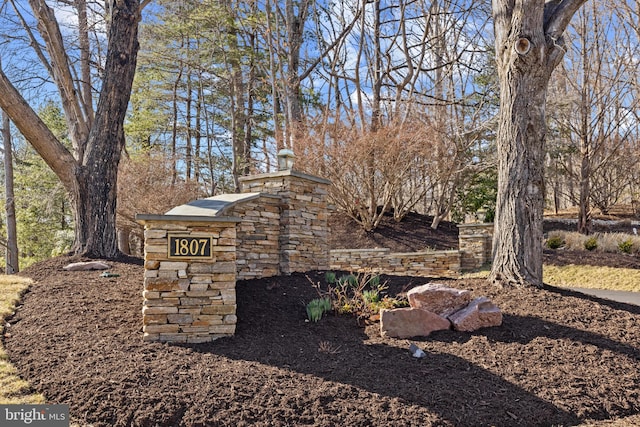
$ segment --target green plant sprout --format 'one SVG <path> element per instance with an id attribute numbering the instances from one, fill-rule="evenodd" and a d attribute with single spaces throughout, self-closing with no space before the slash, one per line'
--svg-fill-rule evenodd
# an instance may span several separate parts
<path id="1" fill-rule="evenodd" d="M 325 279 L 326 283 L 332 285 L 336 283 L 336 273 L 332 272 L 326 272 L 325 275 Z"/>
<path id="2" fill-rule="evenodd" d="M 311 301 L 307 304 L 306 309 L 308 319 L 313 322 L 317 322 L 321 319 L 324 312 L 330 311 L 331 307 L 331 302 L 329 298 L 319 298 Z"/>
<path id="3" fill-rule="evenodd" d="M 547 239 L 546 244 L 550 249 L 557 249 L 563 246 L 565 243 L 561 236 L 552 236 Z"/>

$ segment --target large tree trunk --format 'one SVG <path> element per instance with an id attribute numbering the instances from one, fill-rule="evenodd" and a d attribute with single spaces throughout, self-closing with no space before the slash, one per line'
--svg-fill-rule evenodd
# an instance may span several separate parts
<path id="1" fill-rule="evenodd" d="M 528 72 L 515 75 L 502 69 L 501 76 L 501 105 L 498 134 L 498 195 L 495 221 L 497 225 L 494 235 L 494 267 L 492 273 L 492 280 L 517 284 L 531 283 L 537 285 L 542 285 L 542 217 L 544 205 L 544 168 L 545 106 L 546 84 L 548 80 L 542 67 L 532 67 Z"/>
<path id="2" fill-rule="evenodd" d="M 116 225 L 116 204 L 117 174 L 121 153 L 125 143 L 123 125 L 136 66 L 138 43 L 137 37 L 140 8 L 138 0 L 123 0 L 112 3 L 109 31 L 110 36 L 104 72 L 104 78 L 94 120 L 86 137 L 79 130 L 87 123 L 84 117 L 73 108 L 65 109 L 66 119 L 78 122 L 71 132 L 75 135 L 74 152 L 78 157 L 74 157 L 46 126 L 0 69 L 0 108 L 5 110 L 16 126 L 62 182 L 71 199 L 75 220 L 75 235 L 74 252 L 79 255 L 92 257 L 111 258 L 118 256 Z M 32 7 L 38 8 L 39 28 L 48 34 L 45 39 L 52 57 L 56 57 L 57 52 L 63 52 L 61 37 L 53 12 L 41 1 L 31 0 Z M 66 81 L 67 70 L 63 72 L 55 67 L 65 67 L 67 62 L 54 62 L 54 78 Z M 73 92 L 66 89 L 73 85 L 58 83 L 62 99 L 74 96 Z M 68 98 L 64 105 L 76 105 L 78 101 L 72 102 Z"/>
<path id="3" fill-rule="evenodd" d="M 136 0 L 117 2 L 112 15 L 109 42 L 104 74 L 105 75 L 93 125 L 90 132 L 82 166 L 77 172 L 78 190 L 73 199 L 76 224 L 75 253 L 92 257 L 114 257 L 119 254 L 117 238 L 116 217 L 117 175 L 121 154 L 125 144 L 124 121 L 129 100 L 136 67 L 137 54 L 139 46 L 138 39 L 139 6 Z"/>
<path id="4" fill-rule="evenodd" d="M 493 265 L 489 280 L 500 285 L 542 286 L 542 241 L 544 198 L 544 157 L 546 92 L 550 75 L 564 55 L 562 35 L 572 16 L 586 0 L 539 1 L 527 0 L 515 2 L 511 0 L 493 0 L 493 8 L 497 70 L 500 80 L 500 108 L 497 140 L 498 152 L 498 189 L 493 246 L 494 254 Z"/>

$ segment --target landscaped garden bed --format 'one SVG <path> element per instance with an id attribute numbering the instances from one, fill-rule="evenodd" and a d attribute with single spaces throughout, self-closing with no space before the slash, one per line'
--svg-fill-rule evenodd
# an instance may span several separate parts
<path id="1" fill-rule="evenodd" d="M 325 313 L 318 322 L 307 321 L 306 303 L 320 296 L 314 284 L 327 285 L 323 271 L 237 283 L 238 319 L 236 335 L 207 344 L 181 345 L 143 342 L 142 335 L 141 295 L 144 270 L 140 259 L 126 259 L 112 263 L 110 278 L 95 271 L 67 272 L 61 268 L 74 260 L 62 257 L 35 265 L 22 273 L 36 280 L 5 331 L 4 345 L 19 374 L 50 402 L 68 404 L 74 421 L 80 425 L 109 426 L 308 425 L 441 425 L 456 426 L 575 425 L 590 420 L 619 419 L 640 412 L 640 308 L 550 287 L 543 289 L 496 289 L 477 279 L 446 280 L 382 276 L 388 296 L 401 295 L 410 288 L 431 281 L 471 290 L 474 296 L 487 296 L 503 311 L 503 325 L 474 332 L 438 331 L 425 338 L 410 340 L 381 337 L 379 322 L 346 314 Z M 587 264 L 639 268 L 637 255 L 558 250 L 545 250 L 546 265 Z M 416 246 L 432 231 L 407 232 L 390 224 L 388 237 Z M 445 226 L 434 239 L 455 242 L 455 228 Z M 425 351 L 427 357 L 413 358 L 410 343 Z M 383 246 L 391 246 L 384 233 L 374 236 Z M 350 234 L 352 244 L 365 244 Z"/>

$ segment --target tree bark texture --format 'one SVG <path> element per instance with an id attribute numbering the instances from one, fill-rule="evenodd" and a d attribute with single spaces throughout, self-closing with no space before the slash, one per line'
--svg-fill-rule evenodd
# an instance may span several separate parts
<path id="1" fill-rule="evenodd" d="M 136 67 L 138 47 L 138 24 L 140 17 L 138 0 L 115 1 L 111 18 L 110 33 L 103 83 L 99 98 L 93 125 L 89 134 L 87 146 L 81 167 L 77 169 L 78 192 L 72 198 L 74 205 L 76 233 L 75 252 L 84 256 L 95 257 L 114 257 L 119 253 L 118 248 L 116 224 L 117 173 L 121 154 L 125 144 L 124 121 L 129 100 Z"/>
<path id="2" fill-rule="evenodd" d="M 493 265 L 489 280 L 499 285 L 542 286 L 542 261 L 544 192 L 545 114 L 547 86 L 552 72 L 562 59 L 564 52 L 562 35 L 572 16 L 586 0 L 560 0 L 543 2 L 539 0 L 493 0 L 493 10 L 497 69 L 500 82 L 500 107 L 497 138 L 498 160 L 498 189 L 493 246 Z"/>

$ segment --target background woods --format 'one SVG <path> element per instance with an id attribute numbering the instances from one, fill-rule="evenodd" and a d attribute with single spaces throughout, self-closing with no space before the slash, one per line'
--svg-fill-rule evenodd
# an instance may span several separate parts
<path id="1" fill-rule="evenodd" d="M 125 252 L 137 226 L 131 219 L 136 211 L 158 213 L 189 199 L 237 190 L 239 176 L 276 169 L 275 152 L 286 147 L 295 150 L 297 169 L 332 179 L 331 202 L 368 230 L 375 229 L 383 215 L 389 214 L 399 221 L 411 210 L 431 215 L 434 229 L 444 219 L 495 212 L 496 142 L 500 97 L 491 6 L 465 0 L 296 2 L 289 0 L 124 2 L 122 10 L 99 1 L 6 2 L 0 6 L 3 108 L 9 112 L 15 156 L 16 204 L 21 255 L 38 259 L 63 250 L 113 255 L 119 246 Z M 580 8 L 564 33 L 566 53 L 550 76 L 545 121 L 548 129 L 540 158 L 544 208 L 557 211 L 577 205 L 581 231 L 588 232 L 593 209 L 605 213 L 614 204 L 638 201 L 637 74 L 638 9 L 634 2 L 607 3 L 595 0 Z M 24 226 L 30 214 L 55 237 L 37 245 L 35 224 Z M 92 242 L 87 223 L 103 223 L 99 241 Z M 109 90 L 114 74 L 119 84 L 132 79 L 130 101 L 126 86 Z M 106 195 L 103 204 L 88 203 L 91 191 Z M 114 220 L 85 220 L 98 210 Z M 42 194 L 43 205 L 32 202 L 34 194 Z M 109 185 L 97 189 L 92 176 Z M 122 165 L 119 160 L 122 147 L 127 149 Z"/>

